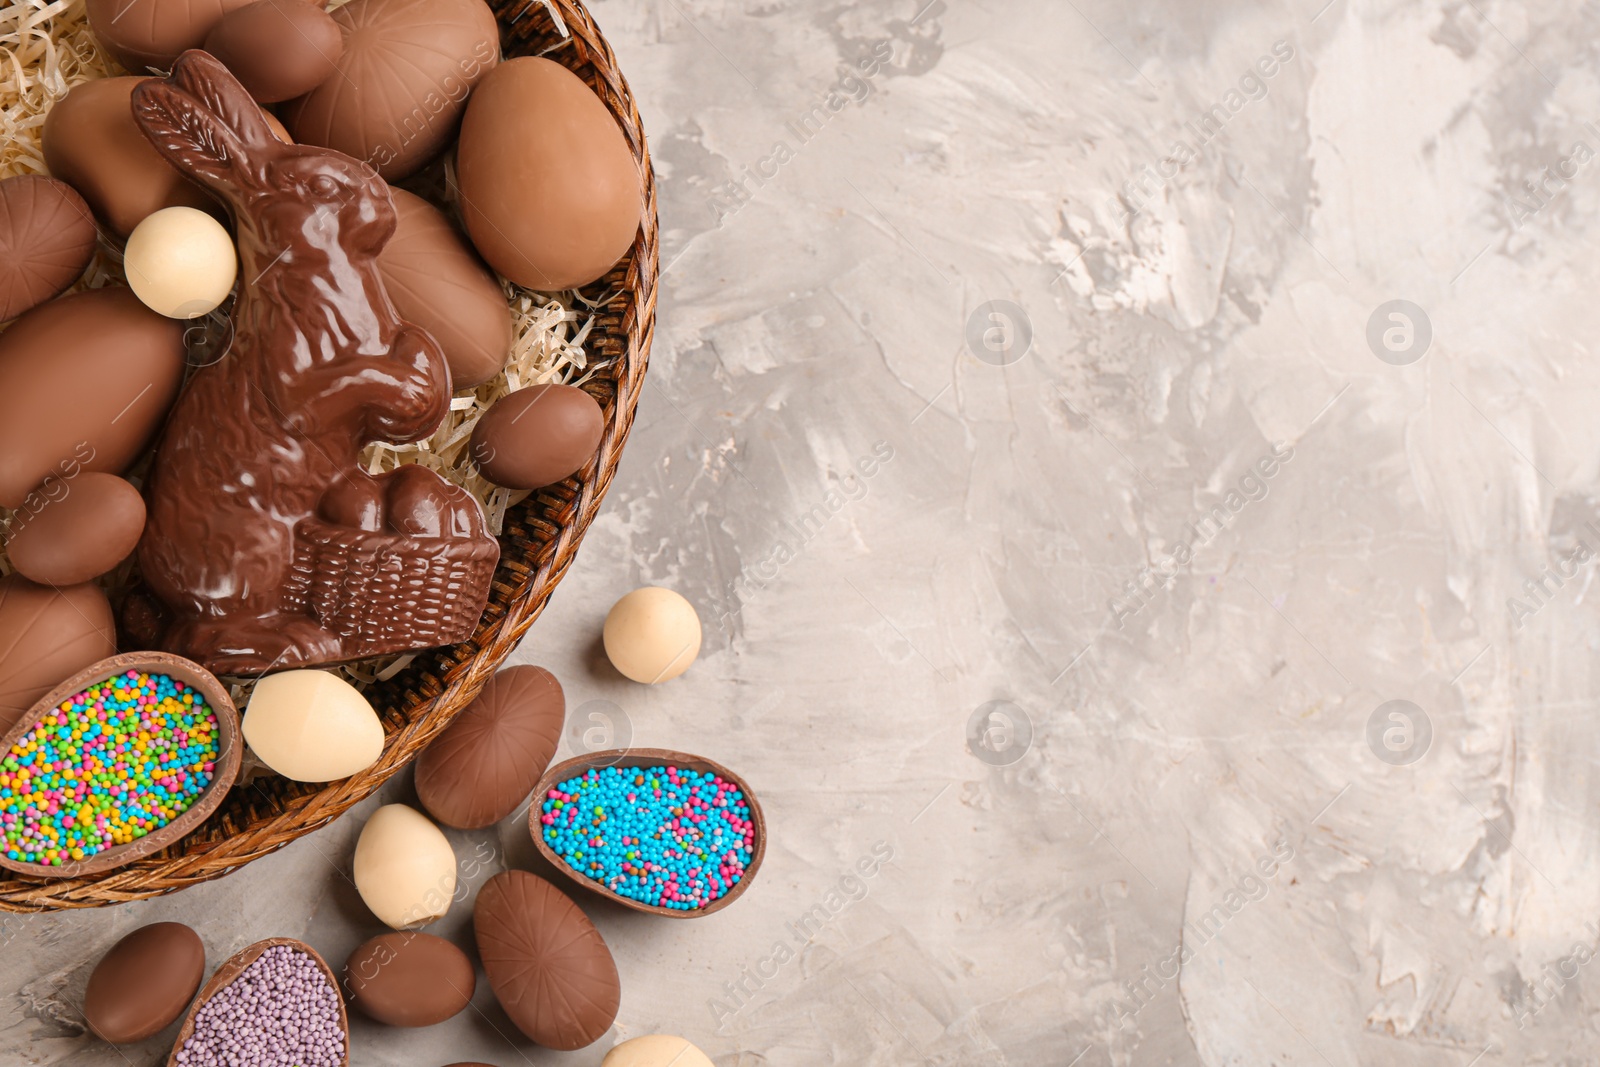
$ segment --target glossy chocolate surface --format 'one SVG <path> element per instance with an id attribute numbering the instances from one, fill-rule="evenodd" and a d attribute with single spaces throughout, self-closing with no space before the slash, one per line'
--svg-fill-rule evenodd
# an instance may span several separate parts
<path id="1" fill-rule="evenodd" d="M 167 423 L 147 490 L 149 517 L 138 555 L 143 579 L 174 616 L 162 645 L 220 672 L 249 673 L 443 644 L 466 637 L 481 613 L 498 548 L 484 530 L 480 508 L 470 515 L 470 532 L 429 536 L 328 528 L 317 515 L 322 496 L 335 484 L 377 482 L 358 469 L 358 453 L 372 440 L 407 443 L 429 435 L 444 417 L 450 397 L 449 371 L 433 338 L 398 318 L 385 292 L 374 259 L 395 229 L 395 215 L 387 185 L 369 166 L 332 150 L 279 142 L 244 89 L 214 57 L 194 50 L 179 58 L 169 79 L 142 84 L 134 93 L 134 118 L 164 157 L 228 205 L 241 260 L 232 349 L 223 359 L 196 372 Z M 463 625 L 445 633 L 423 629 L 404 604 L 325 575 L 325 564 L 341 575 L 371 562 L 437 578 L 438 564 L 463 545 L 473 551 L 478 569 L 450 578 Z M 433 487 L 444 513 L 459 514 L 461 491 L 434 476 Z"/>
<path id="2" fill-rule="evenodd" d="M 114 1044 L 137 1042 L 153 1035 L 180 1018 L 204 979 L 205 953 L 203 942 L 191 927 L 175 922 L 159 922 L 138 928 L 120 940 L 93 969 L 86 988 L 82 1012 L 93 1033 Z"/>

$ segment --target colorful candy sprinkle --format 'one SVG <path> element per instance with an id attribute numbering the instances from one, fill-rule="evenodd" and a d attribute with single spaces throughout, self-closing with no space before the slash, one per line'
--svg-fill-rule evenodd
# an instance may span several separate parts
<path id="1" fill-rule="evenodd" d="M 216 715 L 197 692 L 166 674 L 129 671 L 89 687 L 49 711 L 0 761 L 0 821 L 8 858 L 52 867 L 77 862 L 160 829 L 190 807 L 211 782 L 220 748 Z"/>
<path id="2" fill-rule="evenodd" d="M 574 871 L 629 899 L 673 910 L 703 909 L 728 893 L 741 880 L 753 854 L 755 829 L 743 792 L 720 776 L 669 766 L 592 769 L 549 790 L 540 808 L 543 839 Z"/>

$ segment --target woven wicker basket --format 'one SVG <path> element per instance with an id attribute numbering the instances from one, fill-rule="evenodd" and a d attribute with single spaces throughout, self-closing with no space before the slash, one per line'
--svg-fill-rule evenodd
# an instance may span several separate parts
<path id="1" fill-rule="evenodd" d="M 595 463 L 573 478 L 538 492 L 508 514 L 488 606 L 474 636 L 458 645 L 420 656 L 401 674 L 366 691 L 385 724 L 386 741 L 381 759 L 359 775 L 324 787 L 295 783 L 273 776 L 236 786 L 218 811 L 192 834 L 165 851 L 100 876 L 40 881 L 13 875 L 0 880 L 0 910 L 24 912 L 100 906 L 159 895 L 222 876 L 328 823 L 369 795 L 415 756 L 467 705 L 532 624 L 572 560 L 615 472 L 641 390 L 653 331 L 658 263 L 656 192 L 640 116 L 611 49 L 580 0 L 552 0 L 571 36 L 565 42 L 545 5 L 531 0 L 488 0 L 500 21 L 505 55 L 543 54 L 569 67 L 594 89 L 617 119 L 641 165 L 644 178 L 644 225 L 632 251 L 605 280 L 605 291 L 620 294 L 600 310 L 585 347 L 596 373 L 583 385 L 600 403 L 608 421 Z"/>

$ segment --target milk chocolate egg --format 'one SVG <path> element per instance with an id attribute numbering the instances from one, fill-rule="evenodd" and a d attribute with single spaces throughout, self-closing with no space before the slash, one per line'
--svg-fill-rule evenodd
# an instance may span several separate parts
<path id="1" fill-rule="evenodd" d="M 211 29 L 229 11 L 243 6 L 251 0 L 87 0 L 87 13 L 90 27 L 102 47 L 131 74 L 145 74 L 148 68 L 168 70 L 179 54 L 188 49 L 201 47 Z"/>
<path id="2" fill-rule="evenodd" d="M 258 0 L 224 14 L 207 36 L 203 48 L 224 63 L 256 101 L 264 103 L 283 101 L 309 92 L 333 75 L 344 47 L 343 36 L 337 24 L 322 7 L 307 0 Z"/>
<path id="3" fill-rule="evenodd" d="M 151 312 L 128 288 L 112 287 L 70 294 L 45 303 L 20 317 L 0 336 L 0 506 L 16 508 L 35 490 L 47 491 L 46 478 L 72 478 L 79 470 L 121 473 L 144 453 L 177 393 L 185 365 L 182 324 Z"/>
<path id="4" fill-rule="evenodd" d="M 108 599 L 98 587 L 86 584 L 56 588 L 37 585 L 15 574 L 0 580 L 0 733 L 10 729 L 33 703 L 74 674 L 116 653 L 115 623 Z"/>
<path id="5" fill-rule="evenodd" d="M 198 991 L 205 972 L 205 949 L 198 935 L 188 926 L 174 922 L 159 922 L 138 928 L 117 942 L 95 967 L 88 980 L 82 1012 L 92 1032 L 113 1044 L 133 1043 L 152 1036 L 178 1019 Z"/>
<path id="6" fill-rule="evenodd" d="M 454 137 L 470 91 L 499 62 L 499 30 L 493 13 L 482 0 L 353 0 L 332 13 L 344 36 L 344 50 L 334 74 L 311 92 L 287 104 L 282 117 L 298 142 L 334 148 L 371 164 L 390 182 L 406 177 L 437 155 Z"/>
<path id="7" fill-rule="evenodd" d="M 464 712 L 423 752 L 416 765 L 416 790 L 423 807 L 443 824 L 464 830 L 491 826 L 511 813 L 528 798 L 555 753 L 565 716 L 564 694 L 552 673 L 536 666 L 513 666 L 497 673 Z"/>
<path id="8" fill-rule="evenodd" d="M 492 877 L 480 890 L 474 908 L 474 929 L 482 965 L 495 996 L 518 1029 L 541 1046 L 570 1051 L 589 1045 L 604 1035 L 614 1022 L 620 1001 L 620 983 L 615 962 L 603 938 L 585 914 L 553 884 L 528 872 L 510 869 Z"/>
<path id="9" fill-rule="evenodd" d="M 16 572 L 35 582 L 50 585 L 70 585 L 86 582 L 111 571 L 132 553 L 142 533 L 147 512 L 140 492 L 124 479 L 107 473 L 85 472 L 60 483 L 60 491 L 45 499 L 36 511 L 26 502 L 14 515 L 6 537 L 6 552 Z"/>
<path id="10" fill-rule="evenodd" d="M 463 235 L 443 213 L 422 198 L 399 188 L 391 190 L 398 217 L 396 232 L 378 256 L 378 266 L 387 291 L 402 319 L 423 327 L 439 342 L 451 371 L 452 387 L 458 392 L 478 386 L 503 370 L 513 339 L 511 313 L 502 289 Z"/>
<path id="11" fill-rule="evenodd" d="M 532 490 L 553 484 L 577 472 L 593 457 L 605 429 L 604 414 L 591 396 L 577 387 L 552 383 L 525 388 L 496 401 L 475 426 L 471 441 L 471 456 L 485 478 L 503 487 Z"/>
<path id="12" fill-rule="evenodd" d="M 96 240 L 96 229 L 91 211 L 81 196 L 66 183 L 43 176 L 29 175 L 0 180 L 0 322 L 7 321 L 59 294 L 80 277 L 92 257 Z"/>
<path id="13" fill-rule="evenodd" d="M 75 86 L 47 112 L 42 134 L 43 156 L 52 175 L 75 188 L 113 232 L 125 238 L 143 218 L 159 208 L 182 205 L 220 212 L 215 200 L 166 162 L 135 125 L 130 107 L 133 88 L 146 78 L 117 77 L 92 80 Z"/>
<path id="14" fill-rule="evenodd" d="M 379 935 L 360 945 L 347 960 L 343 982 L 356 1007 L 371 1018 L 387 1025 L 403 1027 L 432 1026 L 454 1016 L 467 1006 L 475 990 L 475 971 L 466 953 L 449 941 L 423 932 L 392 932 Z"/>
<path id="15" fill-rule="evenodd" d="M 399 931 L 429 924 L 446 913 L 454 896 L 456 881 L 456 863 L 453 850 L 441 831 L 423 814 L 404 804 L 388 804 L 377 809 L 364 825 L 357 841 L 353 864 L 353 880 L 364 902 L 380 920 Z"/>
<path id="16" fill-rule="evenodd" d="M 599 98 L 575 75 L 550 59 L 523 57 L 508 61 L 489 74 L 472 94 L 462 126 L 456 162 L 465 226 L 476 248 L 496 271 L 517 284 L 537 290 L 559 290 L 587 285 L 605 275 L 632 246 L 641 221 L 642 201 L 638 165 L 620 128 Z"/>

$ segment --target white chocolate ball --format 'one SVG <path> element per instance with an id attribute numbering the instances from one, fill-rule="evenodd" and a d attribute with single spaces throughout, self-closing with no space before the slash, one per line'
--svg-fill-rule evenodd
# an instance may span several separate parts
<path id="1" fill-rule="evenodd" d="M 616 602 L 606 617 L 603 629 L 603 641 L 608 658 L 620 673 L 634 681 L 649 684 L 668 681 L 682 674 L 698 655 L 702 638 L 701 624 L 693 606 L 677 592 L 659 587 L 644 587 L 627 594 Z"/>
<path id="2" fill-rule="evenodd" d="M 682 1037 L 658 1034 L 638 1037 L 622 1042 L 608 1052 L 602 1062 L 601 1067 L 714 1067 L 712 1061 L 704 1052 Z"/>
<path id="3" fill-rule="evenodd" d="M 212 216 L 193 207 L 177 206 L 154 211 L 140 222 L 127 239 L 123 261 L 129 285 L 142 302 L 163 316 L 180 319 L 192 319 L 213 311 L 231 292 L 237 273 L 236 251 L 227 230 Z"/>
<path id="4" fill-rule="evenodd" d="M 240 726 L 243 736 L 253 753 L 273 771 L 294 781 L 320 783 L 344 779 L 371 765 L 379 758 L 385 737 L 381 721 L 361 692 L 339 676 L 321 670 L 292 670 L 266 676 L 256 683 Z"/>
<path id="5" fill-rule="evenodd" d="M 379 919 L 398 931 L 430 924 L 448 911 L 456 888 L 456 859 L 450 844 L 438 827 L 423 814 L 405 804 L 389 804 L 378 808 L 363 827 L 358 838 L 353 860 L 353 879 L 364 902 Z"/>

